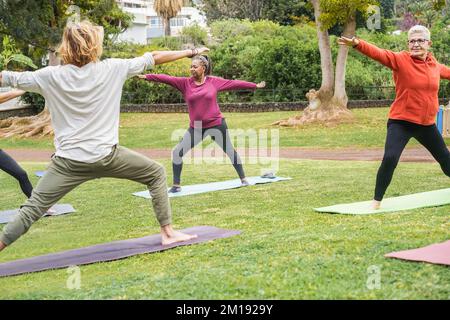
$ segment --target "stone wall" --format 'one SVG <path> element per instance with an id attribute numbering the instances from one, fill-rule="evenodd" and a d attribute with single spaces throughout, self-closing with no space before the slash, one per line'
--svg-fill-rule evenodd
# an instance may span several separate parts
<path id="1" fill-rule="evenodd" d="M 23 117 L 35 115 L 37 114 L 36 109 L 30 106 L 25 106 L 25 107 L 17 109 L 1 110 L 0 108 L 0 120 L 6 119 L 10 117 Z"/>
<path id="2" fill-rule="evenodd" d="M 298 102 L 277 102 L 255 103 L 221 103 L 220 108 L 222 112 L 262 112 L 285 111 L 301 111 L 308 105 L 308 101 L 300 101 Z M 187 112 L 187 106 L 184 104 L 129 104 L 121 106 L 121 112 L 132 113 L 137 113 L 141 112 L 148 113 L 183 113 Z M 349 108 L 385 107 L 391 104 L 393 100 L 353 100 L 348 102 Z"/>
<path id="3" fill-rule="evenodd" d="M 308 105 L 307 101 L 300 101 L 298 102 L 277 102 L 255 103 L 221 103 L 220 106 L 222 112 L 248 112 L 252 113 L 259 112 L 290 111 L 301 111 Z M 187 106 L 184 104 L 127 104 L 121 106 L 121 112 L 128 113 L 187 113 Z M 349 109 L 362 108 L 385 107 L 392 103 L 392 100 L 349 100 L 348 105 Z M 14 116 L 27 116 L 36 114 L 35 109 L 29 106 L 20 109 L 0 111 L 0 119 L 3 119 Z M 445 104 L 449 102 L 442 99 L 441 98 L 440 103 Z"/>

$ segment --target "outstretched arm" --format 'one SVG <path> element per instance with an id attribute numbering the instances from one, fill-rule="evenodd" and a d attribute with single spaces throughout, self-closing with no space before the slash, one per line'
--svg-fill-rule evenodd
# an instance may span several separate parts
<path id="1" fill-rule="evenodd" d="M 144 80 L 162 83 L 169 85 L 179 90 L 184 93 L 185 85 L 186 78 L 182 77 L 175 77 L 164 74 L 147 74 L 145 75 L 138 75 L 139 78 Z"/>
<path id="2" fill-rule="evenodd" d="M 166 63 L 178 60 L 184 58 L 189 57 L 193 57 L 191 56 L 209 52 L 209 49 L 205 47 L 202 48 L 190 50 L 172 51 L 156 51 L 152 52 L 153 60 L 154 58 L 155 65 Z"/>
<path id="3" fill-rule="evenodd" d="M 18 97 L 24 94 L 26 92 L 22 90 L 13 90 L 8 92 L 2 93 L 0 95 L 0 104 L 1 104 L 8 101 Z"/>
<path id="4" fill-rule="evenodd" d="M 235 90 L 252 89 L 254 90 L 258 88 L 263 88 L 265 87 L 265 83 L 264 81 L 257 84 L 252 82 L 248 82 L 240 80 L 228 80 L 226 79 L 213 77 L 214 85 L 218 91 L 228 91 Z"/>
<path id="5" fill-rule="evenodd" d="M 176 51 L 162 51 L 146 52 L 143 56 L 131 59 L 111 59 L 112 61 L 116 61 L 117 65 L 121 68 L 119 72 L 125 71 L 127 73 L 124 74 L 125 78 L 129 78 L 140 74 L 155 65 L 174 61 L 179 59 L 184 58 L 203 53 L 210 51 L 207 47 L 197 49 Z"/>
<path id="6" fill-rule="evenodd" d="M 47 68 L 40 69 L 36 71 L 29 71 L 19 72 L 7 71 L 5 70 L 0 72 L 0 87 L 12 87 L 16 89 L 20 89 L 28 92 L 32 92 L 41 93 L 42 89 L 41 86 L 45 81 L 41 79 L 46 77 L 49 73 L 52 67 L 45 67 Z"/>
<path id="7" fill-rule="evenodd" d="M 441 69 L 440 74 L 441 79 L 445 79 L 450 80 L 450 68 L 444 65 L 441 65 Z"/>
<path id="8" fill-rule="evenodd" d="M 379 62 L 389 68 L 393 70 L 398 68 L 397 60 L 396 58 L 398 54 L 392 51 L 384 49 L 379 48 L 376 46 L 355 37 L 349 38 L 343 36 L 338 39 L 338 45 L 344 45 L 351 46 L 356 49 L 363 54 Z"/>

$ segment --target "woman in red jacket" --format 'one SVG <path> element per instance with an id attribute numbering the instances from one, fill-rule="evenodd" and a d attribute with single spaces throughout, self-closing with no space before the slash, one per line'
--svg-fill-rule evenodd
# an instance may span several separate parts
<path id="1" fill-rule="evenodd" d="M 418 140 L 433 156 L 440 165 L 444 173 L 450 177 L 450 153 L 441 135 L 438 131 L 435 122 L 439 106 L 438 95 L 440 79 L 450 79 L 450 68 L 437 62 L 429 49 L 431 45 L 430 32 L 426 27 L 418 25 L 411 28 L 408 33 L 408 41 L 409 51 L 395 52 L 379 48 L 360 39 L 342 37 L 338 39 L 338 44 L 352 46 L 363 54 L 379 62 L 392 70 L 396 89 L 396 97 L 391 107 L 387 127 L 387 135 L 383 160 L 378 172 L 377 176 L 373 208 L 378 209 L 386 190 L 391 182 L 394 170 L 406 145 L 412 137 Z"/>

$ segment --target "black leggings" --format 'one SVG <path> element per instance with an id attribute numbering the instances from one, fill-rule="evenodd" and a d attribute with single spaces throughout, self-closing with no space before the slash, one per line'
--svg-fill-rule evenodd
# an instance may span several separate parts
<path id="1" fill-rule="evenodd" d="M 0 149 L 0 169 L 4 171 L 12 176 L 19 181 L 20 186 L 24 194 L 29 198 L 32 193 L 32 185 L 30 181 L 26 172 L 19 166 L 17 162 L 6 153 Z"/>
<path id="2" fill-rule="evenodd" d="M 180 184 L 182 167 L 183 163 L 182 158 L 188 151 L 201 142 L 202 142 L 205 137 L 209 135 L 222 149 L 229 157 L 236 171 L 241 179 L 245 178 L 245 174 L 243 168 L 241 160 L 239 156 L 231 143 L 231 139 L 228 133 L 228 128 L 225 119 L 222 119 L 221 125 L 216 126 L 209 128 L 193 128 L 191 127 L 187 130 L 179 144 L 175 147 L 172 153 L 173 179 L 173 183 L 176 185 Z"/>
<path id="3" fill-rule="evenodd" d="M 419 141 L 432 155 L 436 161 L 440 164 L 443 172 L 450 177 L 450 153 L 446 146 L 445 141 L 437 129 L 436 125 L 423 126 L 406 121 L 389 119 L 387 126 L 387 135 L 383 160 L 377 175 L 375 193 L 374 199 L 378 201 L 382 200 L 387 189 L 392 179 L 393 174 L 402 153 L 406 145 L 412 137 Z"/>

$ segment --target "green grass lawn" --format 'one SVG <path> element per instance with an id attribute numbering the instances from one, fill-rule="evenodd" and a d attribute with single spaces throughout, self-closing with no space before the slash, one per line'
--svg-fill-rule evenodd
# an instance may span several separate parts
<path id="1" fill-rule="evenodd" d="M 383 258 L 385 253 L 423 246 L 447 240 L 449 235 L 449 206 L 367 216 L 332 215 L 316 213 L 311 208 L 345 202 L 368 200 L 372 195 L 378 162 L 350 162 L 282 160 L 279 175 L 290 176 L 293 180 L 265 185 L 178 198 L 171 200 L 175 226 L 181 228 L 203 225 L 242 230 L 240 236 L 174 249 L 159 253 L 142 255 L 112 262 L 81 266 L 81 290 L 66 289 L 67 269 L 41 272 L 0 279 L 0 299 L 370 299 L 450 299 L 449 267 Z M 131 196 L 132 192 L 143 190 L 141 185 L 124 180 L 102 179 L 88 182 L 67 195 L 61 202 L 72 204 L 78 212 L 65 216 L 41 219 L 19 240 L 0 254 L 1 262 L 106 242 L 156 234 L 159 230 L 148 200 Z M 394 196 L 449 187 L 449 181 L 437 164 L 400 163 L 387 196 Z M 123 142 L 134 147 L 162 147 L 165 133 L 150 131 L 144 127 L 160 126 L 161 131 L 170 130 L 181 123 L 174 115 L 126 115 L 122 118 L 126 128 L 133 118 L 142 120 L 142 132 L 150 132 L 148 141 L 131 136 L 131 128 L 122 129 Z M 236 178 L 231 165 L 186 165 L 183 176 L 185 182 L 191 184 Z M 25 200 L 15 180 L 0 171 L 1 191 L 0 206 L 2 210 L 18 207 Z M 276 118 L 276 114 L 263 114 L 247 119 L 241 113 L 229 117 L 232 126 L 247 123 L 251 126 L 263 125 Z M 366 285 L 371 265 L 381 268 L 381 289 L 369 290 Z M 337 138 L 341 129 L 310 129 L 298 130 L 313 137 L 313 132 L 334 134 L 340 146 L 354 144 L 349 140 L 344 144 Z M 380 114 L 379 120 L 365 118 L 381 132 L 384 121 L 381 110 L 366 111 Z M 358 145 L 379 145 L 380 134 L 374 133 L 374 137 L 354 142 Z M 331 141 L 316 136 L 316 143 L 300 138 L 304 144 L 332 146 Z M 45 168 L 43 163 L 22 163 L 29 172 Z M 259 165 L 247 165 L 248 176 L 260 174 Z M 295 144 L 294 133 L 285 132 L 285 145 Z M 170 161 L 163 161 L 171 180 Z M 289 113 L 278 113 L 282 118 Z"/>
<path id="2" fill-rule="evenodd" d="M 230 129 L 256 130 L 265 129 L 280 129 L 280 147 L 289 147 L 334 148 L 355 147 L 353 148 L 384 147 L 388 108 L 370 108 L 368 109 L 354 109 L 355 122 L 351 124 L 344 124 L 334 127 L 312 125 L 300 128 L 282 128 L 270 125 L 275 121 L 299 114 L 299 112 L 238 113 L 226 113 L 225 116 Z M 184 131 L 188 126 L 188 114 L 125 113 L 121 115 L 120 140 L 121 144 L 130 148 L 173 148 L 178 140 L 171 140 L 172 134 L 175 130 Z M 53 149 L 53 143 L 51 138 L 36 138 L 34 139 L 2 139 L 0 147 L 10 148 Z M 417 146 L 417 142 L 413 139 L 408 146 Z M 450 139 L 446 139 L 447 144 L 450 144 Z"/>

